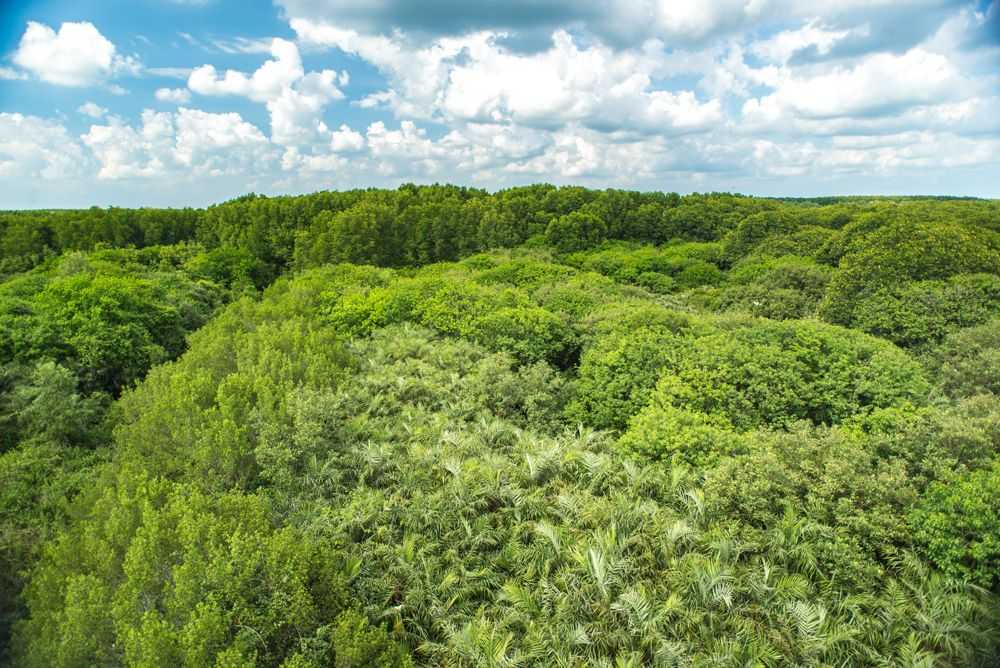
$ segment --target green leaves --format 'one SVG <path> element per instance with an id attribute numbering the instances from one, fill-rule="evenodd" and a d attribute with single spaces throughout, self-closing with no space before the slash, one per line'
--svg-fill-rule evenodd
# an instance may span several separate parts
<path id="1" fill-rule="evenodd" d="M 123 662 L 129 665 L 204 665 L 238 656 L 255 664 L 276 665 L 285 659 L 310 661 L 302 665 L 327 665 L 327 660 L 343 666 L 407 665 L 406 659 L 384 634 L 355 613 L 342 612 L 348 606 L 341 569 L 345 567 L 334 550 L 290 528 L 276 529 L 265 498 L 231 491 L 212 498 L 191 487 L 148 479 L 131 489 L 107 494 L 95 505 L 102 526 L 81 527 L 58 538 L 34 582 L 46 582 L 46 589 L 29 589 L 28 603 L 33 615 L 22 632 L 33 639 L 22 660 L 28 665 L 77 665 L 89 662 Z M 91 551 L 82 558 L 75 552 L 82 546 Z M 82 639 L 85 629 L 102 630 Z M 331 628 L 324 622 L 336 619 Z"/>
<path id="2" fill-rule="evenodd" d="M 870 298 L 883 290 L 898 289 L 904 282 L 915 281 L 944 280 L 959 274 L 988 273 L 997 274 L 1000 270 L 1000 239 L 994 231 L 962 224 L 955 220 L 916 224 L 902 219 L 876 229 L 856 240 L 841 261 L 840 269 L 833 279 L 821 306 L 821 316 L 828 321 L 850 326 L 855 324 L 859 317 L 858 309 Z"/>
<path id="3" fill-rule="evenodd" d="M 177 355 L 185 348 L 185 334 L 203 324 L 219 304 L 222 296 L 218 286 L 196 282 L 180 271 L 156 271 L 109 262 L 99 254 L 89 257 L 68 255 L 48 271 L 26 277 L 0 285 L 0 311 L 12 318 L 12 344 L 6 360 L 29 361 L 48 358 L 60 363 L 78 373 L 82 388 L 117 394 L 144 375 L 150 367 Z"/>
<path id="4" fill-rule="evenodd" d="M 672 363 L 667 365 L 655 397 L 663 404 L 723 417 L 740 429 L 768 426 L 785 426 L 796 420 L 808 420 L 816 424 L 832 424 L 870 408 L 889 406 L 904 401 L 923 401 L 929 388 L 919 366 L 898 349 L 871 337 L 812 321 L 776 323 L 761 321 L 740 328 L 687 341 L 680 348 Z"/>
<path id="5" fill-rule="evenodd" d="M 985 588 L 995 588 L 1000 582 L 1000 491 L 1000 463 L 994 463 L 993 467 L 961 475 L 953 475 L 931 485 L 910 516 L 910 523 L 925 553 L 936 566 L 949 575 L 968 580 Z"/>
<path id="6" fill-rule="evenodd" d="M 572 213 L 552 220 L 546 229 L 546 239 L 549 245 L 559 252 L 565 253 L 595 246 L 605 239 L 608 232 L 606 224 L 602 219 L 595 215 L 581 211 L 577 211 Z"/>
<path id="7" fill-rule="evenodd" d="M 397 190 L 323 193 L 301 198 L 245 197 L 198 214 L 197 235 L 204 244 L 67 254 L 0 286 L 0 424 L 4 427 L 0 496 L 4 580 L 0 624 L 17 623 L 15 658 L 22 665 L 375 666 L 988 665 L 997 653 L 997 463 L 1000 405 L 993 393 L 995 334 L 989 323 L 997 308 L 996 207 L 988 203 L 825 202 L 787 203 L 721 194 L 678 196 L 535 186 L 489 194 L 455 187 L 406 185 Z M 58 244 L 52 234 L 84 235 L 61 224 L 38 234 L 0 215 L 0 234 L 29 266 Z M 120 243 L 154 230 L 155 215 L 146 227 L 113 227 Z M 816 312 L 883 337 L 804 318 Z M 256 292 L 289 265 L 301 271 Z M 922 352 L 926 370 L 891 340 Z M 109 413 L 101 389 L 122 396 Z M 218 304 L 239 297 L 204 326 Z"/>

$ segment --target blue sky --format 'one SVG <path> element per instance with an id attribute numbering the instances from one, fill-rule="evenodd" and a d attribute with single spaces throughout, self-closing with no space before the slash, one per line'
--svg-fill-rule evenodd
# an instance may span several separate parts
<path id="1" fill-rule="evenodd" d="M 492 189 L 536 181 L 679 191 L 727 190 L 767 195 L 877 194 L 1000 195 L 1000 1 L 902 0 L 633 0 L 611 3 L 594 0 L 517 0 L 473 3 L 457 0 L 130 0 L 0 0 L 0 208 L 126 205 L 204 205 L 251 191 L 273 194 L 359 186 L 393 186 L 403 182 L 453 182 Z"/>

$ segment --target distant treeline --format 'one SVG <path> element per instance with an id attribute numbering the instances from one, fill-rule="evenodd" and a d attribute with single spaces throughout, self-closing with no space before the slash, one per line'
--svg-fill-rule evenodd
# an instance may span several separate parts
<path id="1" fill-rule="evenodd" d="M 195 241 L 210 249 L 225 246 L 248 251 L 260 264 L 260 279 L 268 281 L 289 268 L 301 269 L 334 261 L 348 261 L 398 267 L 454 260 L 484 249 L 516 246 L 534 240 L 562 251 L 581 250 L 609 239 L 660 244 L 673 240 L 719 241 L 751 219 L 756 231 L 839 230 L 853 226 L 869 228 L 890 220 L 937 221 L 955 220 L 1000 230 L 1000 202 L 985 200 L 886 198 L 821 198 L 783 201 L 721 193 L 686 195 L 532 185 L 491 193 L 481 190 L 445 185 L 419 186 L 406 184 L 395 190 L 326 191 L 302 196 L 269 197 L 251 194 L 205 209 L 103 209 L 0 212 L 0 277 L 26 270 L 66 250 L 90 250 L 102 247 L 141 247 Z"/>

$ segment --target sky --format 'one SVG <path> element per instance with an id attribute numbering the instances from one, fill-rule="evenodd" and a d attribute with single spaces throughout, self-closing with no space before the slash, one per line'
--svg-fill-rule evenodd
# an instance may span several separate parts
<path id="1" fill-rule="evenodd" d="M 274 194 L 445 181 L 490 190 L 536 182 L 683 192 L 727 191 L 770 196 L 853 194 L 932 194 L 1000 197 L 1000 0 L 507 0 L 0 0 L 0 209 L 102 206 L 202 206 L 250 192 Z"/>

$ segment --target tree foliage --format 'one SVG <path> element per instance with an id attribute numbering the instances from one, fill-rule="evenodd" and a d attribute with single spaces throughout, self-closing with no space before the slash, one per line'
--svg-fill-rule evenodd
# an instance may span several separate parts
<path id="1" fill-rule="evenodd" d="M 999 398 L 1000 208 L 996 202 L 891 198 L 762 199 L 722 193 L 681 195 L 534 185 L 497 191 L 405 184 L 395 190 L 359 190 L 292 197 L 246 196 L 205 209 L 2 212 L 0 223 L 0 660 L 26 666 L 672 666 L 993 665 L 1000 650 Z"/>

